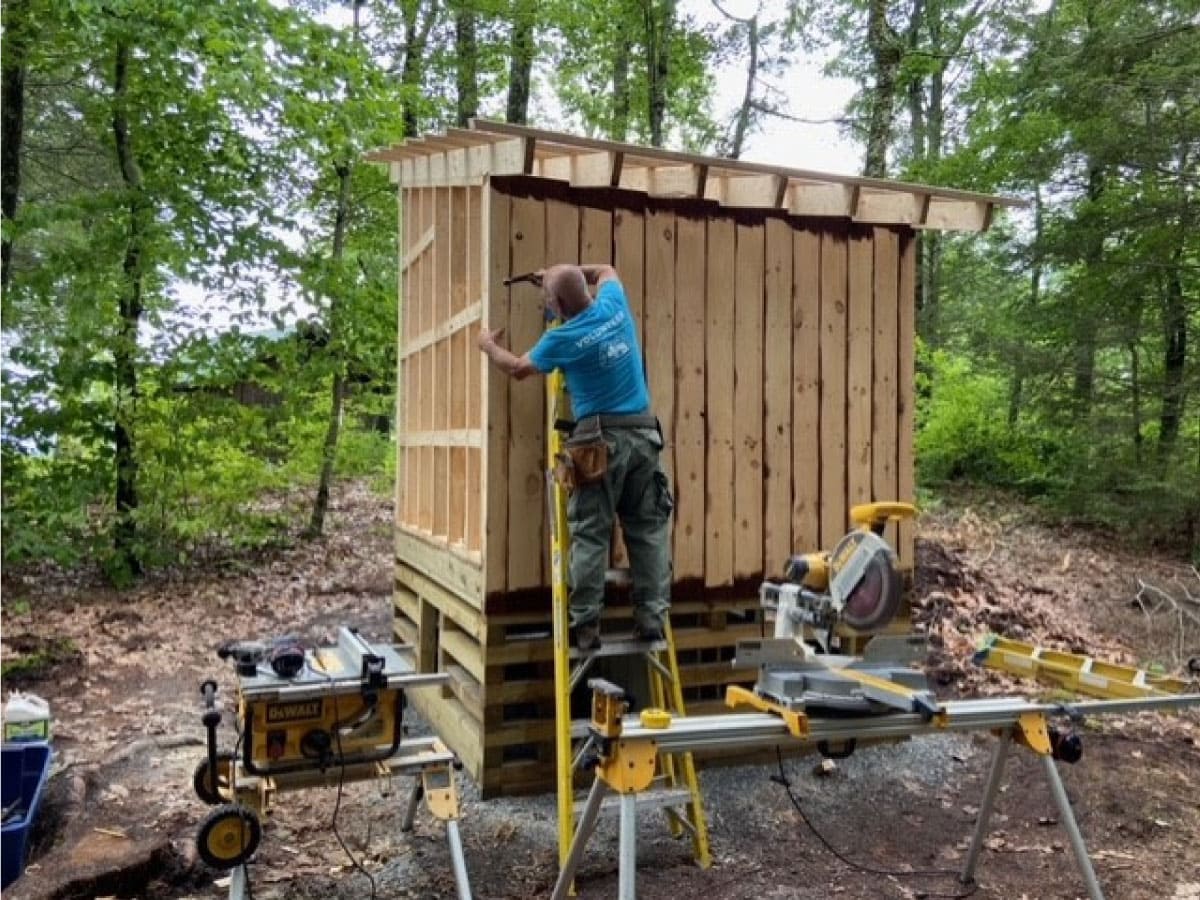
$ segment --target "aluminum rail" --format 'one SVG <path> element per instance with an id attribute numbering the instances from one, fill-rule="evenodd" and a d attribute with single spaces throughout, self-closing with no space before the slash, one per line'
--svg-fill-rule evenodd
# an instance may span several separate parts
<path id="1" fill-rule="evenodd" d="M 735 747 L 754 749 L 784 743 L 816 744 L 822 742 L 884 740 L 927 734 L 1012 728 L 1021 716 L 1032 714 L 1076 719 L 1090 715 L 1176 710 L 1200 705 L 1200 693 L 1163 697 L 1084 701 L 1073 703 L 1038 702 L 1021 698 L 1006 698 L 954 701 L 943 704 L 938 717 L 928 721 L 917 713 L 889 713 L 873 716 L 834 719 L 814 717 L 808 720 L 809 732 L 803 739 L 792 736 L 782 718 L 770 713 L 727 714 L 673 718 L 666 729 L 644 727 L 636 715 L 624 717 L 621 737 L 623 741 L 654 740 L 662 753 Z"/>

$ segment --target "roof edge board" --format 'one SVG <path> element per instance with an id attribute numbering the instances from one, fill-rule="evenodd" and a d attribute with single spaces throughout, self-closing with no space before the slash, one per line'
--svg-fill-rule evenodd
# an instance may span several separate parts
<path id="1" fill-rule="evenodd" d="M 1024 207 L 1029 204 L 1022 199 L 945 187 L 861 176 L 846 175 L 701 155 L 574 135 L 483 119 L 471 119 L 471 128 L 479 132 L 511 136 L 530 137 L 552 143 L 565 144 L 597 151 L 622 152 L 628 159 L 669 161 L 678 164 L 697 164 L 710 166 L 710 171 L 729 170 L 729 174 L 769 174 L 824 183 L 835 182 L 888 191 L 938 195 L 950 199 L 979 202 L 984 201 L 1007 207 Z"/>

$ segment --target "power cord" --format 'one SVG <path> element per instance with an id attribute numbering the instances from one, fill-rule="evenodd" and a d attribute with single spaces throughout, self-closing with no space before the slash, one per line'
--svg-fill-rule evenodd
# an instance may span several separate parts
<path id="1" fill-rule="evenodd" d="M 893 877 L 959 877 L 960 873 L 956 870 L 942 869 L 918 870 L 896 870 L 884 869 L 866 865 L 853 861 L 837 850 L 813 824 L 801 806 L 792 789 L 792 783 L 785 771 L 781 750 L 777 744 L 776 751 L 779 775 L 770 776 L 770 780 L 783 786 L 789 799 L 802 821 L 828 852 L 848 867 L 869 874 Z M 978 883 L 972 882 L 971 886 L 963 892 L 951 893 L 923 892 L 921 896 L 927 898 L 944 898 L 944 900 L 963 900 L 973 895 L 978 889 Z"/>
<path id="2" fill-rule="evenodd" d="M 351 851 L 338 830 L 337 821 L 343 794 L 346 766 L 341 739 L 341 728 L 335 724 L 333 731 L 336 743 L 339 763 L 339 773 L 336 799 L 331 821 L 331 829 L 336 839 L 351 862 L 353 867 L 366 877 L 370 884 L 370 900 L 376 900 L 376 883 L 373 876 L 359 861 Z M 334 705 L 334 714 L 335 722 L 340 719 L 336 695 L 331 695 Z"/>

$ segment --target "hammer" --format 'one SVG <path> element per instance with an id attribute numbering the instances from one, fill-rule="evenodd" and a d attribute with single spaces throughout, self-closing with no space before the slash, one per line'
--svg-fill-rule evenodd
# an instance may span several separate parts
<path id="1" fill-rule="evenodd" d="M 514 284 L 525 283 L 529 283 L 540 287 L 542 282 L 542 277 L 539 271 L 532 271 L 522 274 L 508 277 L 504 279 L 503 284 L 506 287 Z"/>

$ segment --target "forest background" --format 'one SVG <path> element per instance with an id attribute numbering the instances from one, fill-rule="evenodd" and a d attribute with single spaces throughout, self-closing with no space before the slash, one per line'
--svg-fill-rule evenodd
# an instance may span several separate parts
<path id="1" fill-rule="evenodd" d="M 100 566 L 114 584 L 127 584 L 148 570 L 322 534 L 333 478 L 364 475 L 391 492 L 396 318 L 396 198 L 384 171 L 361 161 L 366 150 L 481 116 L 736 158 L 765 145 L 778 163 L 782 128 L 834 127 L 854 153 L 842 170 L 1023 197 L 1030 205 L 978 237 L 922 233 L 918 261 L 918 477 L 924 505 L 953 480 L 1021 494 L 1055 517 L 1114 529 L 1200 562 L 1200 16 L 1200 0 L 470 0 L 105 0 L 6 0 L 3 6 L 0 190 L 3 216 L 3 563 Z M 812 103 L 828 84 L 848 86 L 845 107 L 813 120 Z M 796 72 L 817 67 L 833 80 L 798 86 Z"/>

